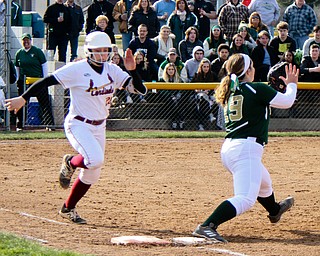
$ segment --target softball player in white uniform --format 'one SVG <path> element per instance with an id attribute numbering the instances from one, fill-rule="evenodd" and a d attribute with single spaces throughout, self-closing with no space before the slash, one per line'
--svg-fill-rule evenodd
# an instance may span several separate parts
<path id="1" fill-rule="evenodd" d="M 224 107 L 227 136 L 221 150 L 222 163 L 233 176 L 234 192 L 234 196 L 222 202 L 205 222 L 197 227 L 193 233 L 194 236 L 202 237 L 219 242 L 226 242 L 226 240 L 218 234 L 217 227 L 221 224 L 243 213 L 251 208 L 257 200 L 269 213 L 268 217 L 271 223 L 275 223 L 279 221 L 283 213 L 290 209 L 294 202 L 293 198 L 289 197 L 279 203 L 275 202 L 270 175 L 262 162 L 263 150 L 268 138 L 268 128 L 270 113 L 270 106 L 278 108 L 290 108 L 294 102 L 296 96 L 299 71 L 290 65 L 286 70 L 286 78 L 281 78 L 287 86 L 287 91 L 283 94 L 262 83 L 252 83 L 255 71 L 251 59 L 246 54 L 235 54 L 230 57 L 226 64 L 227 75 L 216 89 L 216 101 Z"/>
<path id="2" fill-rule="evenodd" d="M 92 184 L 96 183 L 99 178 L 101 169 L 104 163 L 106 117 L 108 117 L 111 100 L 113 95 L 118 88 L 124 88 L 133 93 L 145 94 L 147 90 L 135 70 L 135 64 L 131 49 L 127 50 L 124 60 L 126 69 L 130 72 L 131 76 L 113 64 L 107 63 L 108 58 L 111 51 L 111 42 L 107 34 L 100 32 L 93 32 L 87 35 L 85 42 L 85 52 L 87 59 L 70 63 L 63 67 L 55 71 L 49 76 L 37 82 L 31 87 L 20 97 L 6 100 L 6 105 L 9 111 L 13 110 L 16 111 L 22 107 L 30 97 L 34 95 L 38 88 L 52 85 L 60 83 L 64 89 L 70 89 L 70 103 L 69 112 L 65 120 L 64 125 L 66 135 L 71 145 L 80 154 L 73 156 L 68 154 L 63 157 L 59 178 L 60 186 L 66 189 L 69 187 L 71 178 L 76 168 L 80 168 L 80 172 L 71 189 L 69 196 L 65 202 L 59 213 L 63 217 L 77 224 L 85 224 L 86 220 L 80 217 L 75 208 L 80 199 L 84 196 Z"/>

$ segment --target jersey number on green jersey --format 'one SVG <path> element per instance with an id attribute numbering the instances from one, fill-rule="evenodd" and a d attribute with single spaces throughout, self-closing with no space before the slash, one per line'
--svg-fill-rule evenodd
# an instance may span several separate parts
<path id="1" fill-rule="evenodd" d="M 229 98 L 228 106 L 227 104 L 224 109 L 225 121 L 226 123 L 230 121 L 238 121 L 242 119 L 242 111 L 243 101 L 244 97 L 241 95 L 234 95 Z"/>

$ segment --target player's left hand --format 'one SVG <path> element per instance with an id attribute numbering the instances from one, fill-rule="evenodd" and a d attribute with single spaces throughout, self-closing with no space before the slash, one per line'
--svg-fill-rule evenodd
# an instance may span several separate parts
<path id="1" fill-rule="evenodd" d="M 124 63 L 125 66 L 128 71 L 133 70 L 137 69 L 136 68 L 136 65 L 133 54 L 132 53 L 131 49 L 128 48 L 125 52 Z"/>
<path id="2" fill-rule="evenodd" d="M 24 98 L 20 96 L 18 97 L 13 98 L 9 99 L 6 99 L 5 102 L 6 102 L 5 106 L 8 110 L 9 111 L 14 111 L 15 115 L 16 114 L 18 110 L 24 106 L 26 102 Z"/>
<path id="3" fill-rule="evenodd" d="M 299 68 L 298 70 L 294 64 L 293 66 L 290 62 L 290 64 L 285 66 L 286 77 L 282 76 L 278 77 L 287 85 L 290 83 L 294 83 L 297 84 L 298 82 L 299 72 Z"/>

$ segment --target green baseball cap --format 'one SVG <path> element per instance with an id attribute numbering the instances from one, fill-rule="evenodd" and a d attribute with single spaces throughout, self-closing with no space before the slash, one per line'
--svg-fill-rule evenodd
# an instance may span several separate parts
<path id="1" fill-rule="evenodd" d="M 31 41 L 32 37 L 29 33 L 24 33 L 21 38 L 22 40 L 26 38 L 30 39 Z"/>

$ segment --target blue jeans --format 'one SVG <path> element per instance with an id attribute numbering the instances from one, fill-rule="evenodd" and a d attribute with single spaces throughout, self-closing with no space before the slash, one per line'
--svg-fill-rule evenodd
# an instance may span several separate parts
<path id="1" fill-rule="evenodd" d="M 130 32 L 126 33 L 121 33 L 122 35 L 122 48 L 124 52 L 126 52 L 124 51 L 128 48 L 129 44 L 130 40 L 131 42 L 132 37 L 132 33 Z"/>
<path id="2" fill-rule="evenodd" d="M 268 25 L 269 32 L 272 40 L 273 37 L 274 39 L 274 27 L 270 25 L 269 27 Z"/>
<path id="3" fill-rule="evenodd" d="M 71 49 L 71 53 L 70 62 L 71 62 L 78 57 L 77 53 L 78 45 L 78 37 L 80 36 L 73 36 L 75 37 L 70 37 L 69 40 Z"/>
<path id="4" fill-rule="evenodd" d="M 309 39 L 309 35 L 299 36 L 298 34 L 294 33 L 290 34 L 290 35 L 296 42 L 296 47 L 302 50 L 303 48 L 304 42 Z"/>

